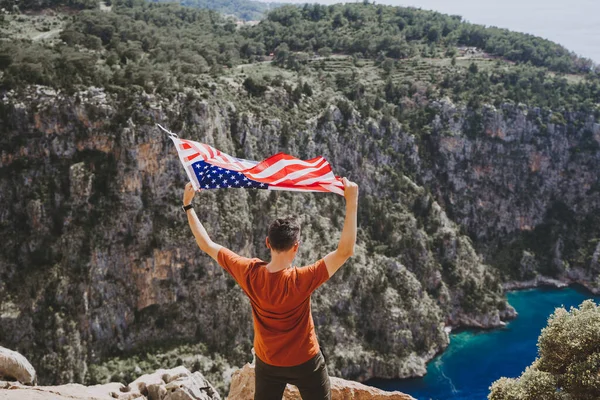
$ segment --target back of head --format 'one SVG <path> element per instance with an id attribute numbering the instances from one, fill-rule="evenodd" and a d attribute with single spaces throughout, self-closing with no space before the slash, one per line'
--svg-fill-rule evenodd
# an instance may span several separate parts
<path id="1" fill-rule="evenodd" d="M 299 221 L 294 215 L 287 218 L 278 218 L 270 224 L 268 231 L 268 238 L 271 249 L 278 252 L 286 251 L 291 249 L 295 243 L 299 241 L 301 228 Z"/>

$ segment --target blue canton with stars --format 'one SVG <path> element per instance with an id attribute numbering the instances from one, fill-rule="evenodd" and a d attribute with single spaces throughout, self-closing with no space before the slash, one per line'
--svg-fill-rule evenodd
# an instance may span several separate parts
<path id="1" fill-rule="evenodd" d="M 254 181 L 246 177 L 242 173 L 211 165 L 203 161 L 200 161 L 192 164 L 194 171 L 202 189 L 238 188 L 260 188 L 265 189 L 269 188 L 267 184 Z"/>

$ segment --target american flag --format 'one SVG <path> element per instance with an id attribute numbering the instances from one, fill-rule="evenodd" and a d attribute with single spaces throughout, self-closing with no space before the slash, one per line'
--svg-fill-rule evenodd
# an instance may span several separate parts
<path id="1" fill-rule="evenodd" d="M 278 153 L 260 162 L 236 158 L 222 152 L 206 144 L 180 138 L 173 133 L 158 125 L 162 129 L 167 132 L 175 145 L 181 162 L 195 190 L 204 189 L 237 188 L 250 188 L 312 192 L 331 192 L 343 195 L 344 191 L 343 184 L 340 178 L 334 175 L 329 164 L 325 158 L 318 157 L 308 160 L 301 160 L 284 153 Z"/>

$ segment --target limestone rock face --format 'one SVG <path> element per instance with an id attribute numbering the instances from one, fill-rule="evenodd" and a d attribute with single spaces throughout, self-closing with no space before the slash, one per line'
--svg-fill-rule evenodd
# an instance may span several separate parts
<path id="1" fill-rule="evenodd" d="M 392 392 L 388 392 L 356 382 L 350 381 L 335 377 L 330 377 L 332 400 L 415 400 L 412 396 L 396 391 Z M 233 375 L 230 390 L 227 400 L 252 400 L 254 397 L 255 383 L 255 370 L 254 366 L 250 364 L 246 364 L 243 368 L 237 371 Z M 283 400 L 300 400 L 301 397 L 297 387 L 288 384 L 284 393 Z"/>
<path id="2" fill-rule="evenodd" d="M 207 143 L 229 154 L 259 160 L 281 151 L 307 159 L 322 154 L 340 176 L 351 176 L 361 187 L 359 240 L 354 257 L 313 296 L 312 311 L 321 346 L 328 350 L 330 373 L 349 379 L 392 378 L 424 375 L 427 361 L 449 344 L 444 325 L 494 327 L 513 314 L 504 297 L 499 275 L 539 282 L 538 275 L 568 281 L 594 282 L 600 272 L 596 238 L 600 237 L 599 152 L 596 145 L 600 130 L 592 115 L 564 114 L 565 125 L 552 124 L 549 113 L 508 103 L 478 111 L 444 100 L 427 105 L 435 116 L 426 135 L 419 135 L 397 120 L 376 114 L 366 119 L 355 109 L 340 111 L 338 101 L 282 118 L 280 105 L 286 103 L 286 90 L 275 89 L 261 102 L 260 113 L 216 84 L 216 92 L 207 97 L 194 89 L 171 98 L 145 93 L 117 94 L 93 87 L 70 95 L 38 87 L 4 93 L 0 125 L 0 168 L 8 173 L 0 174 L 0 335 L 4 345 L 16 347 L 30 359 L 45 383 L 84 382 L 91 368 L 113 352 L 141 352 L 148 343 L 201 343 L 232 365 L 244 365 L 252 347 L 252 315 L 248 300 L 226 272 L 197 249 L 179 205 L 186 177 L 169 138 L 155 126 L 156 121 L 191 140 Z M 299 214 L 303 224 L 298 266 L 310 263 L 335 248 L 343 222 L 343 200 L 332 195 L 230 189 L 203 192 L 196 208 L 213 240 L 245 256 L 268 258 L 264 240 L 269 221 L 285 214 Z"/>
<path id="3" fill-rule="evenodd" d="M 19 353 L 0 346 L 0 378 L 12 378 L 24 384 L 35 384 L 37 380 L 35 369 L 25 357 Z"/>
<path id="4" fill-rule="evenodd" d="M 151 374 L 143 375 L 127 386 L 114 382 L 102 385 L 88 386 L 77 384 L 69 384 L 57 386 L 25 386 L 16 382 L 0 382 L 0 400 L 20 400 L 24 399 L 35 400 L 61 400 L 65 399 L 88 400 L 112 400 L 116 399 L 123 400 L 221 400 L 220 396 L 211 384 L 204 377 L 199 371 L 193 373 L 181 366 L 170 370 L 160 369 Z"/>
<path id="5" fill-rule="evenodd" d="M 141 396 L 146 396 L 148 400 L 220 400 L 221 398 L 216 390 L 204 377 L 200 372 L 196 372 L 192 373 L 182 366 L 167 370 L 160 369 L 150 374 L 146 374 L 141 376 L 131 383 L 119 393 L 114 393 L 113 396 L 121 400 L 130 400 L 135 399 Z"/>
<path id="6" fill-rule="evenodd" d="M 600 167 L 600 147 L 598 143 L 598 124 L 594 116 L 573 112 L 563 112 L 565 123 L 557 123 L 553 112 L 519 104 L 504 103 L 496 107 L 488 105 L 479 113 L 445 99 L 431 104 L 436 110 L 436 121 L 433 125 L 433 134 L 428 140 L 431 162 L 418 181 L 432 190 L 436 199 L 446 211 L 468 234 L 477 249 L 484 257 L 485 262 L 497 267 L 512 280 L 526 281 L 534 279 L 537 273 L 568 282 L 580 282 L 593 291 L 600 291 L 600 286 L 593 284 L 598 275 L 593 259 L 595 241 L 600 233 L 600 189 L 597 172 Z"/>
<path id="7" fill-rule="evenodd" d="M 69 384 L 57 386 L 25 386 L 15 382 L 0 382 L 0 399 L 5 400 L 74 400 L 114 400 L 115 398 L 111 393 L 118 393 L 125 386 L 120 383 L 112 383 L 87 387 L 80 384 Z"/>

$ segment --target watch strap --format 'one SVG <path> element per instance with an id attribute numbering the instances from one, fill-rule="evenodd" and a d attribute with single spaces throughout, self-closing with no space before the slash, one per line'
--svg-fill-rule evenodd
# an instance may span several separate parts
<path id="1" fill-rule="evenodd" d="M 194 208 L 193 207 L 193 206 L 190 202 L 190 204 L 182 206 L 182 209 L 186 212 L 190 209 Z"/>

